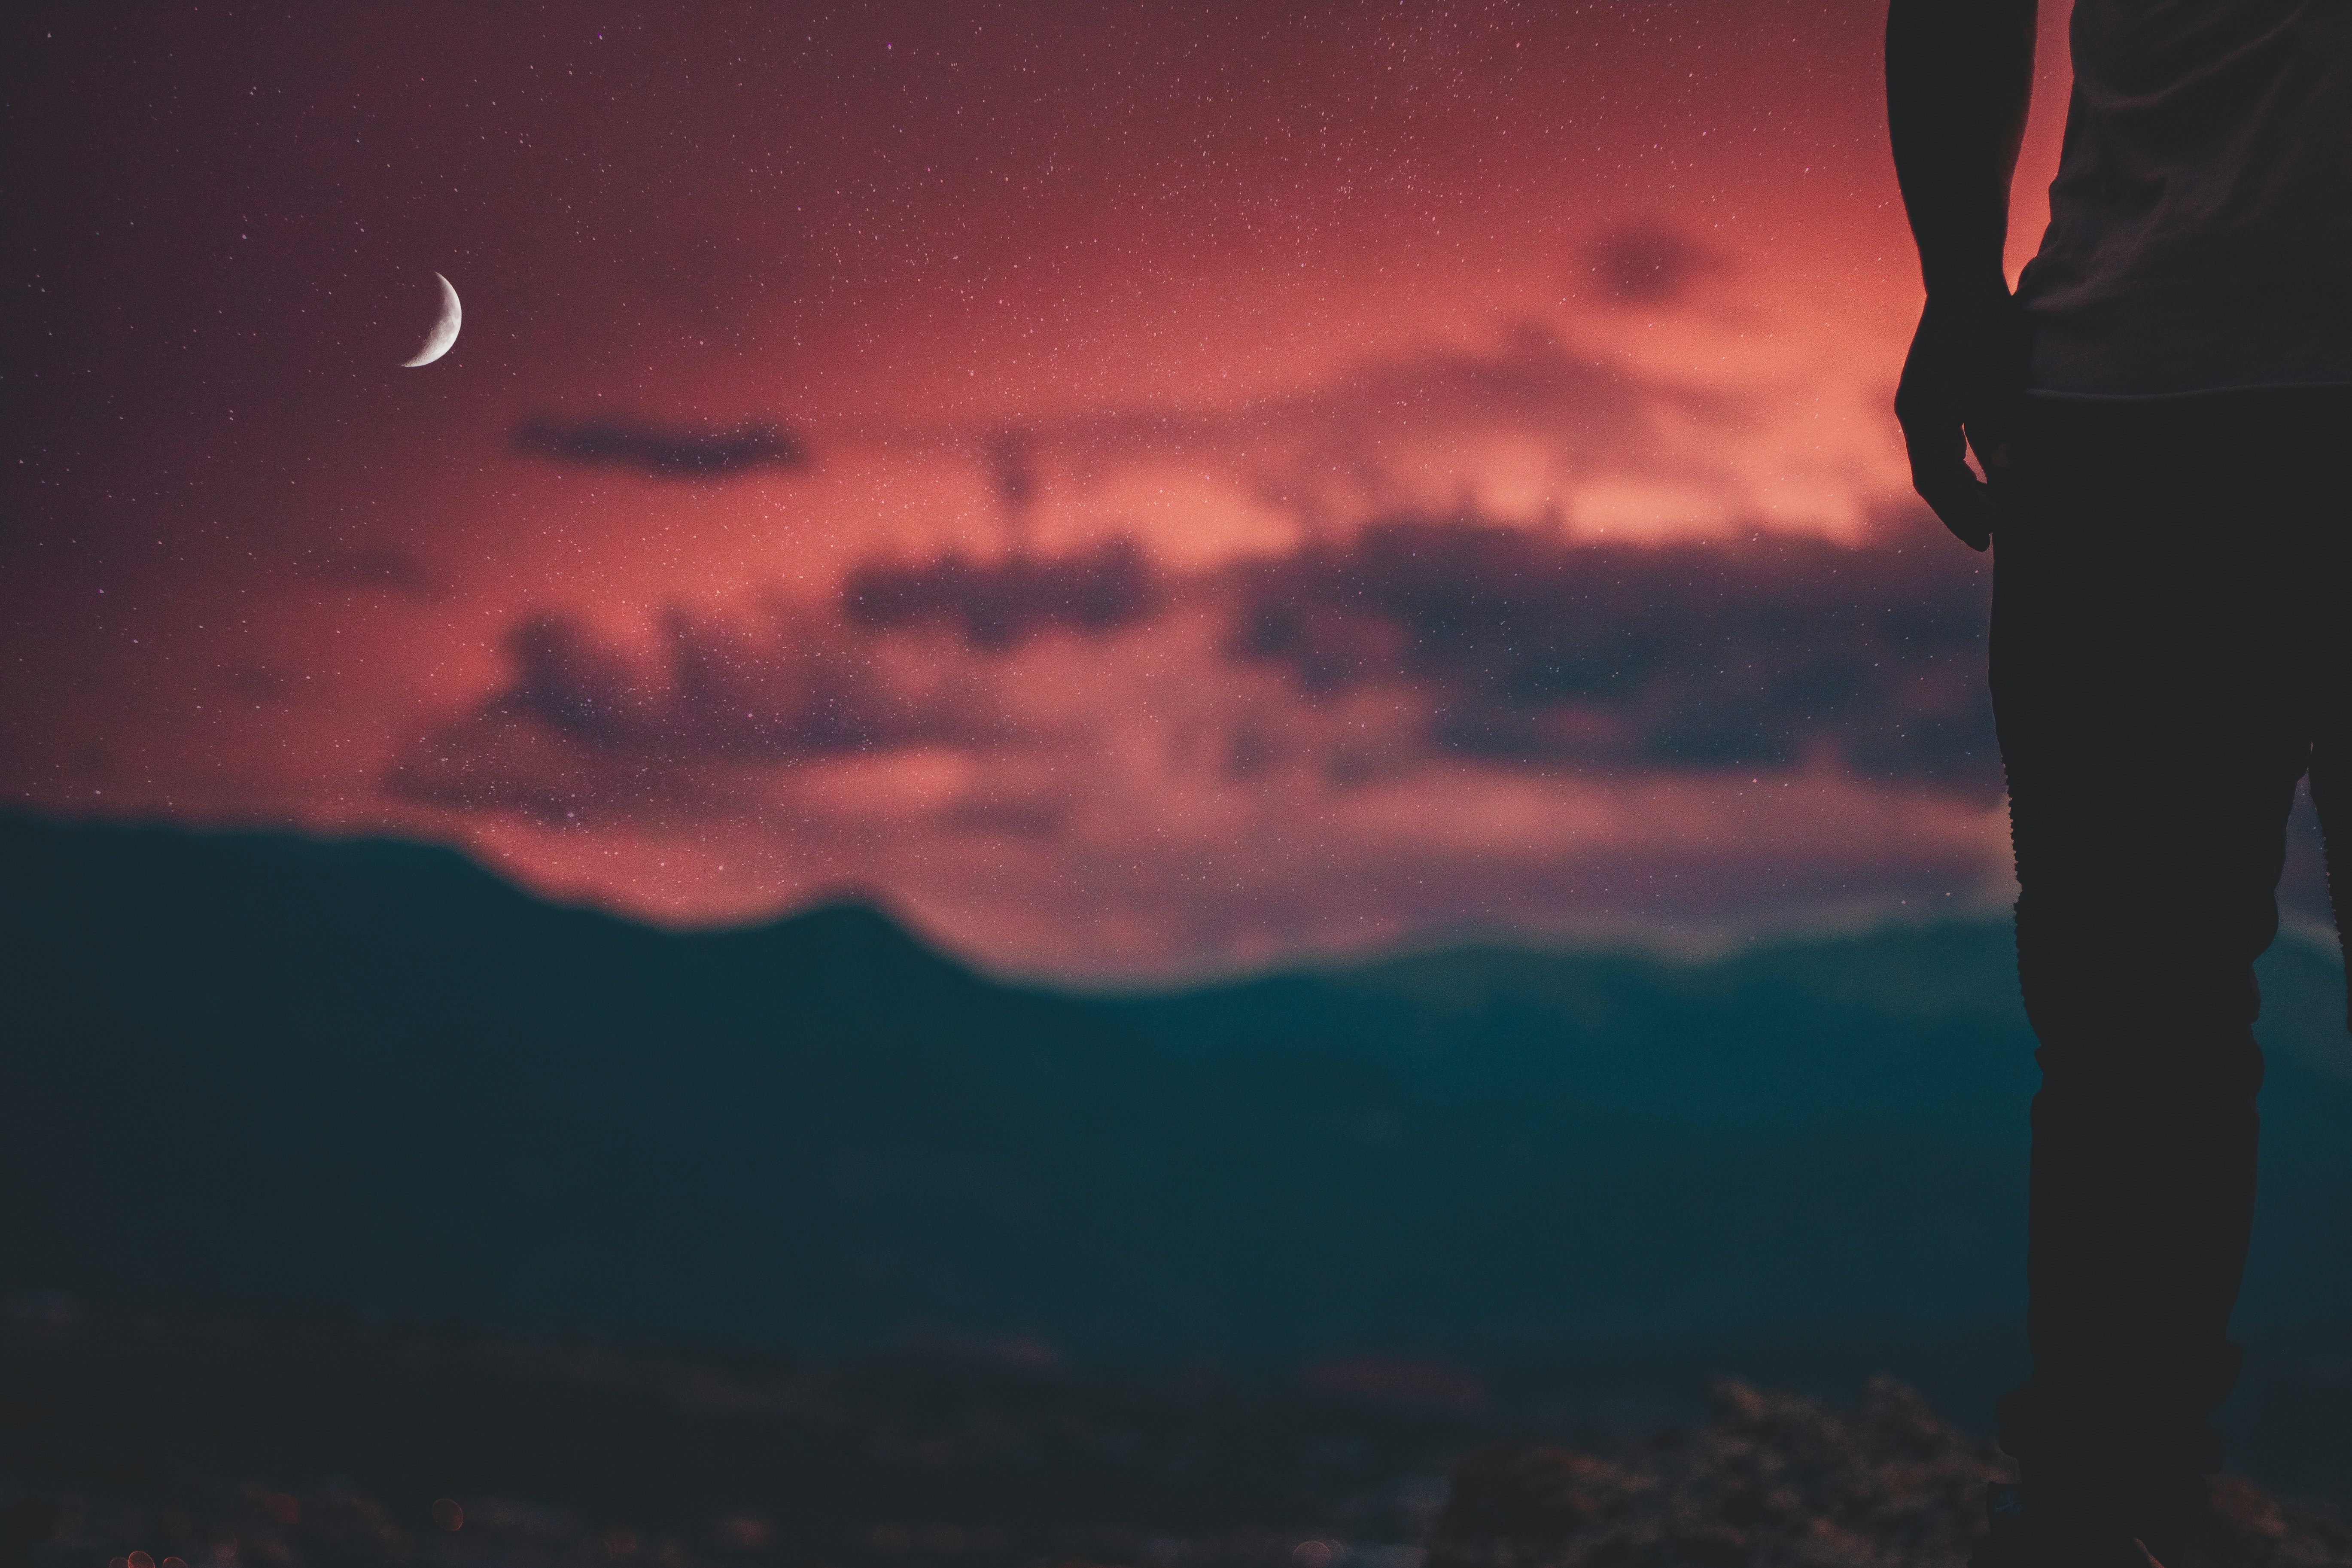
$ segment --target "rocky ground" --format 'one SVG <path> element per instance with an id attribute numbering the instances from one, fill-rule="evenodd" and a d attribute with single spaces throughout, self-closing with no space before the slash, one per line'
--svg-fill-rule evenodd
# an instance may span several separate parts
<path id="1" fill-rule="evenodd" d="M 1428 1538 L 1428 1568 L 1600 1568 L 1603 1565 L 1711 1568 L 1936 1568 L 1961 1563 L 1982 1529 L 1986 1484 L 2015 1477 L 1997 1450 L 1964 1436 L 1897 1382 L 1879 1378 L 1850 1410 L 1732 1381 L 1717 1384 L 1712 1419 L 1700 1427 L 1660 1433 L 1604 1456 L 1549 1445 L 1495 1447 L 1468 1457 L 1454 1471 L 1450 1495 Z M 2179 1568 L 2268 1568 L 2352 1562 L 2352 1528 L 2332 1505 L 2281 1502 L 2241 1477 L 2221 1479 L 2212 1524 Z"/>
<path id="2" fill-rule="evenodd" d="M 2008 1474 L 1998 1453 L 1942 1420 L 1904 1385 L 1880 1378 L 1850 1407 L 1724 1380 L 1703 1418 L 1673 1424 L 1513 1402 L 1447 1370 L 1363 1361 L 1286 1378 L 1202 1369 L 1147 1377 L 1062 1369 L 1019 1345 L 944 1347 L 826 1366 L 721 1352 L 517 1342 L 415 1330 L 58 1311 L 17 1312 L 0 1337 L 0 1568 L 1680 1568 L 1958 1564 L 1981 1525 L 1984 1485 Z M 2352 1562 L 2352 1528 L 2332 1506 L 2275 1500 L 2243 1479 L 2223 1479 L 2214 1527 L 2182 1568 L 2285 1568 Z"/>

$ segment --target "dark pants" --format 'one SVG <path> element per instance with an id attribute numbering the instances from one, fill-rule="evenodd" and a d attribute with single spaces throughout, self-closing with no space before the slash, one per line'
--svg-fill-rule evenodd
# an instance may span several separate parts
<path id="1" fill-rule="evenodd" d="M 2274 936 L 2286 824 L 2297 781 L 2308 767 L 2326 828 L 2339 928 L 2352 903 L 2352 392 L 2310 389 L 2144 404 L 2030 404 L 1998 531 L 1990 671 L 2021 892 L 2015 915 L 2020 978 L 2043 1079 L 2032 1105 L 2029 1272 L 2032 1380 L 2000 1402 L 2002 1444 L 2021 1461 L 2029 1493 L 2148 1521 L 2195 1504 L 2222 1456 L 2209 1417 L 2233 1384 L 2240 1352 L 2225 1337 L 2252 1227 L 2262 1058 L 2252 1029 L 2260 1004 L 2252 964 Z"/>

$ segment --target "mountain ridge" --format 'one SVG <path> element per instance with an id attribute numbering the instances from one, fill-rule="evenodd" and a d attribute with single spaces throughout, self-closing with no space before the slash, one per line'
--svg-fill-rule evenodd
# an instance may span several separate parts
<path id="1" fill-rule="evenodd" d="M 1045 1342 L 1077 1356 L 1276 1358 L 1353 1351 L 1487 1356 L 1592 1336 L 1715 1332 L 1832 1321 L 1953 1324 L 2017 1310 L 2030 1047 L 1998 925 L 1895 929 L 1692 963 L 1486 945 L 1420 952 L 1158 994 L 1076 995 L 996 981 L 927 947 L 871 906 L 833 906 L 731 932 L 675 933 L 539 902 L 445 849 L 52 824 L 0 818 L 0 972 L 18 1033 L 0 1175 L 28 1198 L 0 1220 L 0 1280 L 264 1302 L 308 1300 L 523 1324 L 639 1327 L 824 1350 L 940 1333 Z M 2352 1268 L 2310 1240 L 2352 1198 L 2352 1166 L 2332 1133 L 2352 1106 L 2336 971 L 2305 948 L 2265 960 L 2274 1015 L 2263 1225 L 2246 1300 L 2254 1318 L 2324 1317 L 2352 1286 Z"/>

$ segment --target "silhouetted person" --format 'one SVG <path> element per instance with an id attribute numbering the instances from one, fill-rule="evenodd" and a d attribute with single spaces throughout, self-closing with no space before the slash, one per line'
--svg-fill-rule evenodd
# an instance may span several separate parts
<path id="1" fill-rule="evenodd" d="M 2171 1552 L 2201 1515 L 2221 1444 L 2209 1419 L 2234 1382 L 2241 1353 L 2225 1337 L 2252 1226 L 2261 1076 L 2253 961 L 2275 935 L 2287 815 L 2306 766 L 2329 841 L 2332 894 L 2344 926 L 2352 739 L 2352 5 L 2338 0 L 2076 0 L 2071 25 L 2075 80 L 2048 232 L 2012 298 L 2001 272 L 2009 190 L 2030 96 L 2035 0 L 1893 0 L 1886 42 L 1895 158 L 1929 296 L 1895 400 L 1919 493 L 1973 549 L 1997 543 L 1990 670 L 2021 889 L 2015 916 L 2020 979 L 2043 1076 L 2033 1102 L 2028 1267 L 2032 1377 L 2000 1403 L 2001 1443 L 2021 1463 L 2022 1491 L 2000 1494 L 1978 1564 L 2141 1564 Z M 1964 466 L 1963 431 L 1991 484 Z"/>

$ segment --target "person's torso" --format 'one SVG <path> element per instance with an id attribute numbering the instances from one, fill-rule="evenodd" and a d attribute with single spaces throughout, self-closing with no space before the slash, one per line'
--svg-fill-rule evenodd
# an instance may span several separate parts
<path id="1" fill-rule="evenodd" d="M 2036 330 L 2029 385 L 2037 392 L 2102 395 L 2174 395 L 2247 386 L 2352 384 L 2352 0 L 2076 0 L 2071 28 L 2075 79 L 2048 231 L 2018 290 Z"/>

